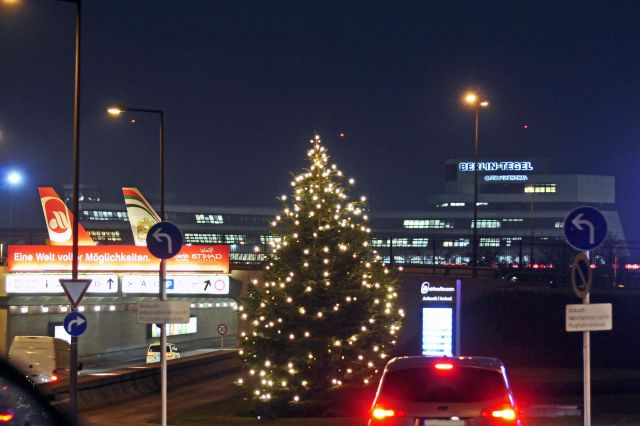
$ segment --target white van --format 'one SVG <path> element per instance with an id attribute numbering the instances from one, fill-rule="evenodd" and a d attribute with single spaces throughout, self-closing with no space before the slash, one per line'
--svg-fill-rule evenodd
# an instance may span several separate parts
<path id="1" fill-rule="evenodd" d="M 70 344 L 64 340 L 46 336 L 15 336 L 11 344 L 9 352 L 9 362 L 22 371 L 35 383 L 40 383 L 55 382 L 61 379 L 65 379 L 69 377 L 70 355 Z"/>

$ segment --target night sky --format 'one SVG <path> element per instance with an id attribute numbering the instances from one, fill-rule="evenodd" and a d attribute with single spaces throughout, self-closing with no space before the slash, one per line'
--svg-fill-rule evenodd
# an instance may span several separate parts
<path id="1" fill-rule="evenodd" d="M 129 114 L 114 119 L 104 111 L 111 104 L 165 110 L 166 188 L 175 203 L 233 206 L 278 207 L 277 196 L 289 191 L 290 173 L 304 168 L 308 141 L 316 131 L 322 136 L 334 161 L 357 182 L 357 195 L 366 194 L 374 211 L 417 211 L 427 207 L 426 196 L 441 191 L 445 159 L 473 156 L 473 113 L 460 102 L 463 92 L 471 87 L 482 92 L 492 104 L 480 117 L 480 157 L 514 159 L 547 157 L 553 172 L 615 175 L 617 182 L 617 201 L 628 238 L 640 241 L 640 227 L 636 223 L 640 119 L 640 47 L 639 8 L 634 2 L 548 1 L 335 1 L 95 0 L 83 2 L 81 105 L 81 183 L 101 185 L 105 201 L 122 203 L 121 186 L 138 186 L 154 202 L 158 191 L 158 121 L 155 115 Z M 75 7 L 70 3 L 41 0 L 26 0 L 14 5 L 0 4 L 0 167 L 3 177 L 0 211 L 4 218 L 11 203 L 14 225 L 41 218 L 36 186 L 71 184 Z M 10 165 L 23 171 L 27 179 L 21 188 L 7 189 L 3 178 Z"/>

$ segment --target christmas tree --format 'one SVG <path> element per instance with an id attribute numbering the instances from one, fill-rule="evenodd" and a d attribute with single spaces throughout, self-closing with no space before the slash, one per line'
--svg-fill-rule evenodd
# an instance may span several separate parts
<path id="1" fill-rule="evenodd" d="M 376 379 L 387 361 L 389 352 L 395 344 L 403 312 L 394 306 L 397 299 L 397 279 L 370 245 L 371 229 L 367 226 L 366 199 L 352 200 L 349 193 L 354 184 L 353 178 L 346 181 L 336 164 L 330 166 L 327 152 L 317 135 L 311 142 L 313 146 L 308 152 L 309 167 L 293 178 L 291 196 L 282 195 L 283 211 L 272 222 L 272 252 L 266 258 L 264 282 L 254 281 L 250 286 L 247 299 L 241 308 L 241 318 L 248 322 L 249 331 L 241 333 L 241 356 L 247 371 L 246 376 L 238 380 L 258 406 L 279 415 L 295 412 L 302 406 L 320 406 L 341 390 L 364 386 Z"/>

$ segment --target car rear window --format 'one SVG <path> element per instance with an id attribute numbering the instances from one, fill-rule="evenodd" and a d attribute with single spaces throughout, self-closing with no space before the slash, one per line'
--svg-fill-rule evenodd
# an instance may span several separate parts
<path id="1" fill-rule="evenodd" d="M 157 353 L 160 352 L 160 345 L 151 345 L 148 351 L 153 353 Z M 174 352 L 178 352 L 178 350 L 176 346 L 172 346 L 168 345 L 166 347 L 166 352 L 171 352 L 172 349 Z"/>
<path id="2" fill-rule="evenodd" d="M 386 398 L 415 402 L 476 402 L 504 397 L 507 395 L 506 385 L 501 372 L 477 368 L 456 366 L 451 370 L 441 372 L 430 366 L 426 366 L 387 372 L 383 379 L 380 396 Z"/>

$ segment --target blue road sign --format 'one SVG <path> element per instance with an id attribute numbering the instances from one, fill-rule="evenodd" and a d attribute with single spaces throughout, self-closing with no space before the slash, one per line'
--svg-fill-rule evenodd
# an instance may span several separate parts
<path id="1" fill-rule="evenodd" d="M 595 208 L 585 206 L 576 208 L 568 214 L 564 222 L 564 232 L 566 240 L 570 245 L 576 249 L 585 251 L 592 250 L 601 245 L 606 237 L 607 233 L 607 225 L 606 220 L 602 214 Z"/>
<path id="2" fill-rule="evenodd" d="M 173 257 L 178 254 L 183 244 L 183 236 L 182 232 L 175 224 L 168 222 L 159 222 L 150 228 L 146 238 L 147 246 L 148 250 L 156 257 L 160 259 L 168 259 Z"/>
<path id="3" fill-rule="evenodd" d="M 75 311 L 70 313 L 65 317 L 64 322 L 64 328 L 67 333 L 72 336 L 76 337 L 82 335 L 86 330 L 88 324 L 86 317 L 82 314 Z"/>

